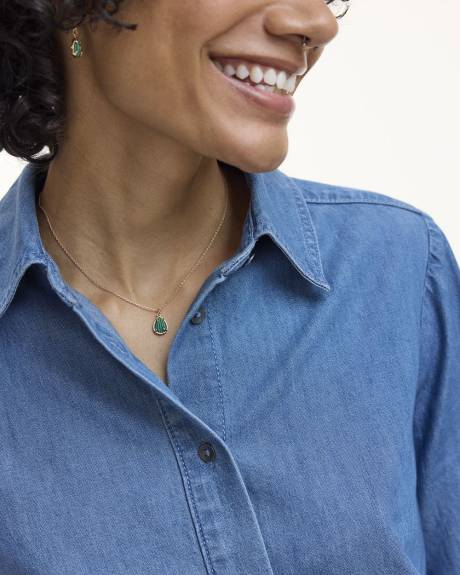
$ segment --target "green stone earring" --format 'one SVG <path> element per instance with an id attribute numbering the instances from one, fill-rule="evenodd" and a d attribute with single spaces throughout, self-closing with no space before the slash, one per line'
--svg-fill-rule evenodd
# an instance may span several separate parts
<path id="1" fill-rule="evenodd" d="M 78 37 L 78 30 L 75 26 L 72 30 L 73 36 L 73 40 L 71 46 L 71 52 L 73 57 L 81 57 L 83 53 L 81 43 Z"/>

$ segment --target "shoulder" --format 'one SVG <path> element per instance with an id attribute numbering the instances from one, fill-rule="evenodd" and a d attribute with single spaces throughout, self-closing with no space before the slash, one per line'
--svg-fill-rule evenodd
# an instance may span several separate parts
<path id="1" fill-rule="evenodd" d="M 358 188 L 343 186 L 297 178 L 288 176 L 291 181 L 300 191 L 307 204 L 313 221 L 321 234 L 333 233 L 335 237 L 350 240 L 360 240 L 370 247 L 398 247 L 402 253 L 418 252 L 421 258 L 427 258 L 431 233 L 442 233 L 430 214 L 416 206 L 393 197 L 376 191 Z"/>
<path id="2" fill-rule="evenodd" d="M 456 278 L 460 277 L 451 246 L 443 230 L 431 215 L 419 207 L 386 194 L 371 190 L 332 184 L 288 176 L 287 186 L 297 188 L 299 197 L 304 199 L 308 214 L 312 221 L 325 265 L 329 267 L 329 277 L 335 273 L 331 269 L 341 269 L 364 278 L 374 274 L 386 281 L 391 277 L 397 277 L 408 293 L 412 293 L 412 287 L 423 288 L 428 277 L 436 275 L 440 279 L 447 275 Z"/>
<path id="3" fill-rule="evenodd" d="M 391 196 L 375 191 L 365 189 L 343 186 L 303 179 L 288 176 L 293 183 L 300 188 L 306 200 L 312 204 L 336 206 L 347 206 L 354 205 L 371 207 L 374 211 L 379 210 L 383 212 L 382 208 L 393 216 L 398 211 L 408 212 L 409 217 L 415 216 L 415 219 L 431 218 L 428 214 L 420 208 Z"/>

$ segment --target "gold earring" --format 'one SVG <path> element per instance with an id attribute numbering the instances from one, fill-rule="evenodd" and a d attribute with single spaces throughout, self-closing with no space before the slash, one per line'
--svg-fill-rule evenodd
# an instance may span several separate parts
<path id="1" fill-rule="evenodd" d="M 79 28 L 75 27 L 72 29 L 73 39 L 71 46 L 71 52 L 73 57 L 81 57 L 83 53 L 81 42 L 78 36 L 78 29 Z"/>

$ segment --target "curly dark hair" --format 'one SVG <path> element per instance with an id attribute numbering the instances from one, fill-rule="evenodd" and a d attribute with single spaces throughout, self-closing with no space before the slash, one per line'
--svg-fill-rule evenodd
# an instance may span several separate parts
<path id="1" fill-rule="evenodd" d="M 116 28 L 136 30 L 137 24 L 122 22 L 113 17 L 123 0 L 56 0 L 39 0 L 0 0 L 0 152 L 4 150 L 11 155 L 46 168 L 59 151 L 59 141 L 65 131 L 65 120 L 64 69 L 56 34 L 57 29 L 68 30 L 79 25 L 86 19 L 93 27 L 99 21 L 104 21 Z M 50 153 L 35 157 L 46 145 Z"/>
<path id="2" fill-rule="evenodd" d="M 0 0 L 0 152 L 4 150 L 11 155 L 46 168 L 58 153 L 60 140 L 63 136 L 66 124 L 64 69 L 56 34 L 57 29 L 67 31 L 87 20 L 92 27 L 99 21 L 107 22 L 115 28 L 136 30 L 139 25 L 120 21 L 113 17 L 124 0 Z M 348 9 L 351 0 L 324 0 L 332 8 L 339 8 L 338 18 L 342 17 Z M 49 147 L 49 153 L 36 157 L 45 147 Z"/>

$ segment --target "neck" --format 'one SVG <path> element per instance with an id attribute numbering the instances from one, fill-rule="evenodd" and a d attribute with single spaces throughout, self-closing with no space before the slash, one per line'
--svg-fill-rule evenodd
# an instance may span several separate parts
<path id="1" fill-rule="evenodd" d="M 231 256 L 238 247 L 241 239 L 242 227 L 248 208 L 249 195 L 242 189 L 244 180 L 239 172 L 214 160 L 201 158 L 179 170 L 168 170 L 168 165 L 150 160 L 148 165 L 141 165 L 136 157 L 128 158 L 120 167 L 113 163 L 108 171 L 90 160 L 73 155 L 71 161 L 61 153 L 50 165 L 40 199 L 55 233 L 70 254 L 93 280 L 125 297 L 147 305 L 156 305 L 162 297 L 167 296 L 191 268 L 210 242 L 222 218 L 226 197 L 226 180 L 228 185 L 228 200 L 226 216 L 218 234 L 197 270 L 206 262 L 213 267 Z M 56 262 L 65 280 L 77 290 L 98 296 L 102 291 L 91 283 L 69 259 L 54 239 L 43 212 L 37 208 L 38 225 L 44 246 Z"/>

